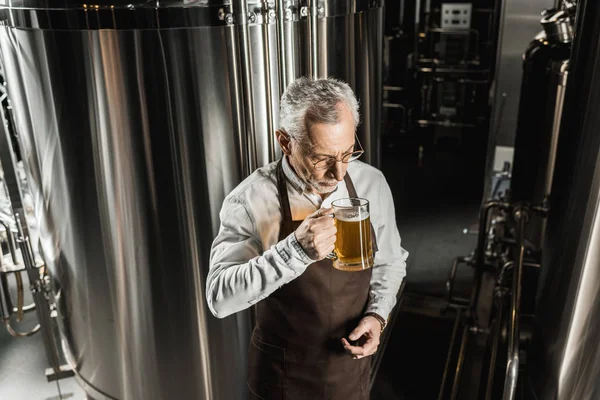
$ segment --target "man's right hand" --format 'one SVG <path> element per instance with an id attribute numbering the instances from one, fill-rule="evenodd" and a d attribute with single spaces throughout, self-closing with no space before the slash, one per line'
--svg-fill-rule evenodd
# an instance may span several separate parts
<path id="1" fill-rule="evenodd" d="M 319 261 L 325 258 L 334 250 L 334 246 L 336 239 L 336 228 L 334 224 L 334 220 L 331 215 L 334 212 L 332 207 L 327 209 L 320 209 L 309 215 L 295 231 L 296 238 L 306 253 L 312 260 Z"/>

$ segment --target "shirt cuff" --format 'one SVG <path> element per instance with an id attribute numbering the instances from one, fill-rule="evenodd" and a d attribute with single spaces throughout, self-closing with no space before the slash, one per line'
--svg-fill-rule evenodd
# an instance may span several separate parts
<path id="1" fill-rule="evenodd" d="M 303 272 L 308 266 L 314 262 L 311 258 L 307 256 L 302 247 L 296 238 L 293 232 L 289 236 L 275 245 L 275 249 L 280 258 L 284 261 L 284 263 L 293 269 L 297 272 Z"/>
<path id="2" fill-rule="evenodd" d="M 375 313 L 380 316 L 387 321 L 392 310 L 395 305 L 395 296 L 392 300 L 382 296 L 372 296 L 365 312 L 366 313 Z"/>
<path id="3" fill-rule="evenodd" d="M 295 235 L 295 231 L 293 233 L 289 235 L 287 239 L 291 240 L 290 241 L 291 246 L 295 252 L 295 255 L 302 260 L 307 263 L 312 263 L 316 262 L 313 260 L 307 255 L 297 239 Z"/>

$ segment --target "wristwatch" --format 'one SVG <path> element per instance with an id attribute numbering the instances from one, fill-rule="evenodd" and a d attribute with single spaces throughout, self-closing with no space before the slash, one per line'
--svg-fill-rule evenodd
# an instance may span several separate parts
<path id="1" fill-rule="evenodd" d="M 364 315 L 366 316 L 371 316 L 375 318 L 380 322 L 381 326 L 381 332 L 382 334 L 387 324 L 387 321 L 382 317 L 378 314 L 373 312 L 369 312 Z"/>

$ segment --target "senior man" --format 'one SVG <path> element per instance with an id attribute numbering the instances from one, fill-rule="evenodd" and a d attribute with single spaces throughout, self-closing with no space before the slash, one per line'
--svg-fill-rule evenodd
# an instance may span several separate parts
<path id="1" fill-rule="evenodd" d="M 280 122 L 276 136 L 283 153 L 282 159 L 257 170 L 235 188 L 225 199 L 220 215 L 221 227 L 212 247 L 206 294 L 208 305 L 214 315 L 221 318 L 256 305 L 256 322 L 249 349 L 248 387 L 250 398 L 267 399 L 320 399 L 365 400 L 369 398 L 370 357 L 377 349 L 381 333 L 396 302 L 396 295 L 406 272 L 407 253 L 402 247 L 396 224 L 392 194 L 382 172 L 357 160 L 363 152 L 355 132 L 359 122 L 358 102 L 352 90 L 346 83 L 333 79 L 315 79 L 299 78 L 287 88 L 281 99 Z M 336 199 L 359 196 L 369 200 L 375 253 L 373 267 L 359 272 L 346 272 L 335 269 L 327 256 L 333 251 L 336 235 L 331 204 Z"/>

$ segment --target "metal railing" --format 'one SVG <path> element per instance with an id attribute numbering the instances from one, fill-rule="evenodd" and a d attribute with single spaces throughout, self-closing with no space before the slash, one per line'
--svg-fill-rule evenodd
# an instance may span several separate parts
<path id="1" fill-rule="evenodd" d="M 519 361 L 521 328 L 520 324 L 523 272 L 526 267 L 539 268 L 540 264 L 525 261 L 525 227 L 529 219 L 530 213 L 546 214 L 548 210 L 545 205 L 534 206 L 524 203 L 513 204 L 501 201 L 487 201 L 480 211 L 478 237 L 476 250 L 472 256 L 455 258 L 447 281 L 445 299 L 449 304 L 466 305 L 467 309 L 465 314 L 460 310 L 455 321 L 438 399 L 447 398 L 454 400 L 458 397 L 466 355 L 470 332 L 491 334 L 491 345 L 488 368 L 486 375 L 478 380 L 484 385 L 479 392 L 487 400 L 492 400 L 497 360 L 504 328 L 506 326 L 507 344 L 507 362 L 504 377 L 502 400 L 514 400 L 519 376 Z M 494 322 L 489 329 L 485 327 L 484 321 L 478 321 L 477 307 L 480 301 L 480 293 L 484 270 L 494 267 L 498 274 L 493 295 Z M 453 294 L 455 277 L 460 263 L 474 267 L 473 289 L 469 300 L 455 298 Z M 490 220 L 490 213 L 494 210 L 500 210 L 512 216 L 514 228 L 514 240 L 508 240 L 504 237 L 498 237 L 488 231 Z M 451 361 L 454 356 L 455 343 L 458 338 L 459 323 L 464 324 L 455 368 L 451 391 L 448 398 L 446 385 L 451 369 Z M 510 261 L 503 262 L 501 266 L 493 267 L 494 252 L 489 249 L 493 243 L 500 244 L 511 251 L 505 256 L 510 256 Z M 504 285 L 505 277 L 510 273 L 512 278 L 510 286 Z M 510 308 L 506 308 L 508 296 L 510 299 Z M 496 261 L 505 259 L 504 256 Z"/>

